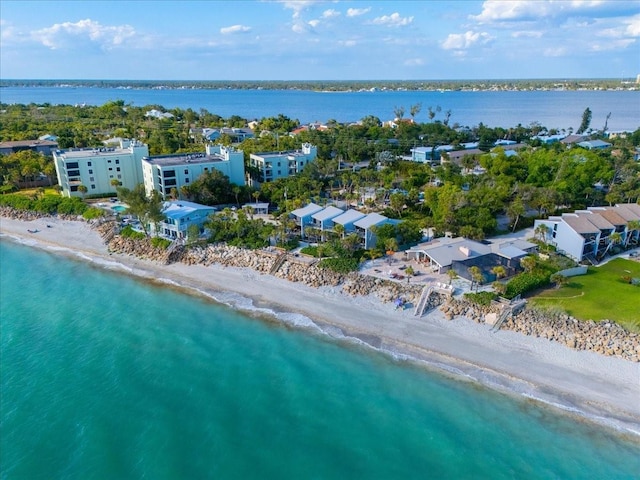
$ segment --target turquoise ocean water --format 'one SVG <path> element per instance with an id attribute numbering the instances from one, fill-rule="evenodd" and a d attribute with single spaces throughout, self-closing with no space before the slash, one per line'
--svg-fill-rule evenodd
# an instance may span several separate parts
<path id="1" fill-rule="evenodd" d="M 467 382 L 456 381 L 377 352 L 290 327 L 280 322 L 250 317 L 225 306 L 160 285 L 140 281 L 126 275 L 0 239 L 0 326 L 1 330 L 0 477 L 4 479 L 250 479 L 390 479 L 409 478 L 628 479 L 640 477 L 640 443 L 541 407 L 530 401 L 508 397 Z"/>

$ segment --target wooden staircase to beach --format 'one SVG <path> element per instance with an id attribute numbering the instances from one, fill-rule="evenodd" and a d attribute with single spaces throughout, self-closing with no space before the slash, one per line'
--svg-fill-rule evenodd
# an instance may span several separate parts
<path id="1" fill-rule="evenodd" d="M 491 332 L 497 332 L 506 319 L 511 315 L 518 312 L 522 308 L 526 305 L 526 300 L 519 299 L 514 302 L 504 305 L 500 315 L 491 329 Z"/>
<path id="2" fill-rule="evenodd" d="M 434 288 L 431 284 L 430 286 L 425 286 L 422 291 L 421 295 L 417 303 L 416 307 L 414 311 L 414 316 L 422 316 L 432 292 L 433 292 Z"/>
<path id="3" fill-rule="evenodd" d="M 270 275 L 275 275 L 277 272 L 279 270 L 286 260 L 288 256 L 287 252 L 283 253 L 281 253 L 276 259 L 276 260 L 271 268 L 269 272 Z"/>
<path id="4" fill-rule="evenodd" d="M 433 292 L 441 293 L 450 296 L 453 294 L 453 287 L 449 285 L 437 282 L 436 284 L 426 285 L 423 289 L 414 311 L 414 316 L 422 316 L 426 309 L 430 297 Z"/>

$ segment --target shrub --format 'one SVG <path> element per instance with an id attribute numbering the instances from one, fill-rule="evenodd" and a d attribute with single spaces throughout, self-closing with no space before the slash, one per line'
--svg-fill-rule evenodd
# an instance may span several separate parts
<path id="1" fill-rule="evenodd" d="M 311 256 L 316 257 L 320 256 L 321 249 L 317 246 L 306 246 L 301 249 L 300 252 L 307 255 Z"/>
<path id="2" fill-rule="evenodd" d="M 318 264 L 319 267 L 328 269 L 338 273 L 347 273 L 352 272 L 358 270 L 359 265 L 359 261 L 354 258 L 328 258 L 321 260 Z"/>
<path id="3" fill-rule="evenodd" d="M 142 239 L 146 238 L 146 236 L 143 232 L 139 232 L 135 230 L 129 225 L 125 226 L 120 232 L 120 235 L 125 238 L 138 239 Z"/>
<path id="4" fill-rule="evenodd" d="M 25 195 L 15 194 L 8 194 L 0 196 L 0 205 L 11 207 L 20 210 L 31 210 L 33 206 L 33 200 Z"/>
<path id="5" fill-rule="evenodd" d="M 105 211 L 99 208 L 93 207 L 88 207 L 82 215 L 86 220 L 90 220 L 94 219 L 99 218 L 105 215 Z"/>
<path id="6" fill-rule="evenodd" d="M 549 284 L 549 273 L 533 272 L 525 272 L 518 275 L 508 282 L 505 294 L 506 298 L 511 299 L 519 295 L 521 295 L 533 290 L 543 287 Z"/>
<path id="7" fill-rule="evenodd" d="M 497 294 L 493 292 L 487 291 L 481 291 L 483 292 L 471 293 L 465 293 L 464 297 L 471 302 L 480 305 L 486 306 L 491 304 L 491 302 L 497 298 Z"/>
<path id="8" fill-rule="evenodd" d="M 159 237 L 153 237 L 151 240 L 151 245 L 155 248 L 166 249 L 171 245 L 171 241 L 170 240 Z"/>

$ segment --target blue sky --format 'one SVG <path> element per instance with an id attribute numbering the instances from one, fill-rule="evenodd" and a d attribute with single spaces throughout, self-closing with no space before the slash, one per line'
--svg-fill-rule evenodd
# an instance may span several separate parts
<path id="1" fill-rule="evenodd" d="M 610 0 L 585 0 L 389 1 L 279 0 L 233 1 L 54 1 L 2 0 L 0 7 L 0 74 L 2 78 L 69 79 L 245 80 L 511 79 L 522 78 L 635 78 L 640 72 L 640 1 Z"/>

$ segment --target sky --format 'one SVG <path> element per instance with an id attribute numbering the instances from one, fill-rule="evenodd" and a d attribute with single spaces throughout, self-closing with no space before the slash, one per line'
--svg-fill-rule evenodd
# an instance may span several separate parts
<path id="1" fill-rule="evenodd" d="M 227 80 L 411 80 L 620 78 L 634 80 L 640 72 L 640 0 L 578 0 L 394 1 L 372 0 L 344 1 L 329 0 L 93 1 L 50 1 L 6 0 L 0 1 L 0 79 Z"/>

